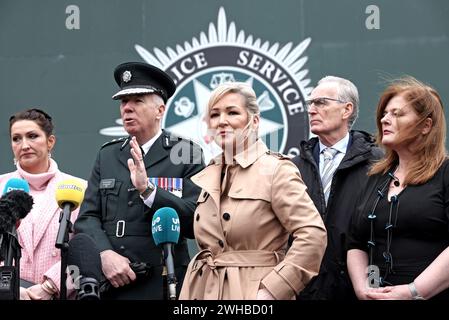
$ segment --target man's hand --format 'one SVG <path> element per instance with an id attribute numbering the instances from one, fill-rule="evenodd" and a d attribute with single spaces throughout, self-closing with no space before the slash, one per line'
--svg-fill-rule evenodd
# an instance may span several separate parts
<path id="1" fill-rule="evenodd" d="M 130 173 L 130 177 L 132 182 L 134 186 L 140 193 L 144 192 L 147 187 L 148 183 L 147 181 L 148 179 L 144 162 L 142 152 L 138 143 L 137 142 L 136 137 L 132 137 L 130 142 L 132 159 L 130 157 L 128 160 L 128 166 Z"/>
<path id="2" fill-rule="evenodd" d="M 117 288 L 128 284 L 136 279 L 136 275 L 132 270 L 129 265 L 130 261 L 125 257 L 117 253 L 112 250 L 105 250 L 100 253 L 101 260 L 102 264 L 102 271 L 105 276 L 115 288 Z"/>

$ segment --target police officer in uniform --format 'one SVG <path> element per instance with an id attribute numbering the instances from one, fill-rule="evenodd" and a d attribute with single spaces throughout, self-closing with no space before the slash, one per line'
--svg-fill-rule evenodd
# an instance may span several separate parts
<path id="1" fill-rule="evenodd" d="M 181 227 L 181 237 L 174 251 L 174 260 L 179 292 L 189 259 L 188 250 L 185 238 L 193 238 L 193 215 L 200 189 L 191 182 L 190 177 L 202 170 L 204 166 L 201 148 L 187 140 L 176 137 L 161 129 L 160 122 L 165 111 L 165 104 L 175 91 L 176 87 L 172 79 L 163 71 L 151 65 L 144 63 L 131 62 L 119 65 L 114 72 L 114 77 L 121 90 L 112 97 L 116 100 L 121 100 L 120 111 L 124 127 L 129 136 L 109 142 L 103 145 L 98 153 L 78 219 L 74 227 L 76 233 L 85 233 L 92 237 L 100 252 L 102 273 L 111 285 L 111 289 L 102 294 L 102 299 L 163 299 L 163 261 L 161 248 L 157 247 L 152 239 L 151 222 L 154 212 L 161 207 L 170 207 L 175 209 L 179 215 Z M 132 267 L 133 263 L 145 263 L 150 271 L 141 277 Z"/>

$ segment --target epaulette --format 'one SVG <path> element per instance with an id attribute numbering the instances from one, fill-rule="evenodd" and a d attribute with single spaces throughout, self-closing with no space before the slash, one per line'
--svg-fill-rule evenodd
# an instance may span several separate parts
<path id="1" fill-rule="evenodd" d="M 120 138 L 114 139 L 110 141 L 103 144 L 100 149 L 101 149 L 109 145 L 115 144 L 118 143 L 123 142 L 123 143 L 122 147 L 128 143 L 129 141 L 129 137 L 124 137 Z"/>
<path id="2" fill-rule="evenodd" d="M 274 152 L 270 150 L 269 149 L 266 153 L 269 155 L 271 155 L 277 157 L 277 158 L 283 160 L 281 159 L 286 159 L 291 160 L 292 157 L 278 152 Z"/>
<path id="3" fill-rule="evenodd" d="M 195 143 L 191 140 L 187 138 L 175 135 L 172 134 L 166 131 L 164 131 L 162 139 L 163 147 L 166 148 L 170 148 L 174 146 L 176 144 L 182 141 L 183 141 L 192 145 L 195 145 Z"/>

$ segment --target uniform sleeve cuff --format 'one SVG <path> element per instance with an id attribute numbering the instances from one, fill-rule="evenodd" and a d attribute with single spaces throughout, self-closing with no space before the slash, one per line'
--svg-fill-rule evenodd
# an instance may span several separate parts
<path id="1" fill-rule="evenodd" d="M 151 194 L 145 199 L 143 199 L 144 204 L 150 208 L 151 208 L 155 200 L 156 192 L 157 192 L 157 188 L 155 188 Z"/>

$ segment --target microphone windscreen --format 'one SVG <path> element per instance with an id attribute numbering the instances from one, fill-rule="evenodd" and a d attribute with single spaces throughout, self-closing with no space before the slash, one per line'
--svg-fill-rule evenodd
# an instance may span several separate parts
<path id="1" fill-rule="evenodd" d="M 7 193 L 2 197 L 2 201 L 7 202 L 11 213 L 14 219 L 14 223 L 21 219 L 25 218 L 27 214 L 31 211 L 33 204 L 33 198 L 27 192 L 20 190 L 12 190 Z"/>
<path id="2" fill-rule="evenodd" d="M 60 208 L 63 208 L 66 203 L 68 203 L 71 205 L 71 209 L 74 210 L 80 205 L 83 200 L 84 196 L 84 189 L 83 185 L 80 180 L 74 179 L 69 179 L 61 181 L 57 186 L 56 191 L 56 200 Z"/>
<path id="3" fill-rule="evenodd" d="M 0 198 L 0 235 L 7 232 L 11 230 L 13 225 L 15 224 L 15 220 L 10 207 L 9 201 L 7 201 L 2 198 L 1 200 Z"/>
<path id="4" fill-rule="evenodd" d="M 30 189 L 28 182 L 26 180 L 18 178 L 12 178 L 8 180 L 5 186 L 3 191 L 3 195 L 13 190 L 19 190 L 29 193 Z"/>
<path id="5" fill-rule="evenodd" d="M 177 243 L 179 239 L 180 233 L 180 223 L 179 218 L 177 212 L 172 208 L 168 207 L 164 207 L 157 210 L 153 216 L 152 221 L 152 233 L 155 244 L 158 245 L 165 243 Z"/>
<path id="6" fill-rule="evenodd" d="M 74 236 L 68 243 L 68 247 L 67 266 L 76 266 L 79 270 L 79 275 L 83 277 L 93 278 L 100 281 L 102 275 L 101 264 L 100 252 L 93 239 L 89 235 L 81 233 Z"/>

